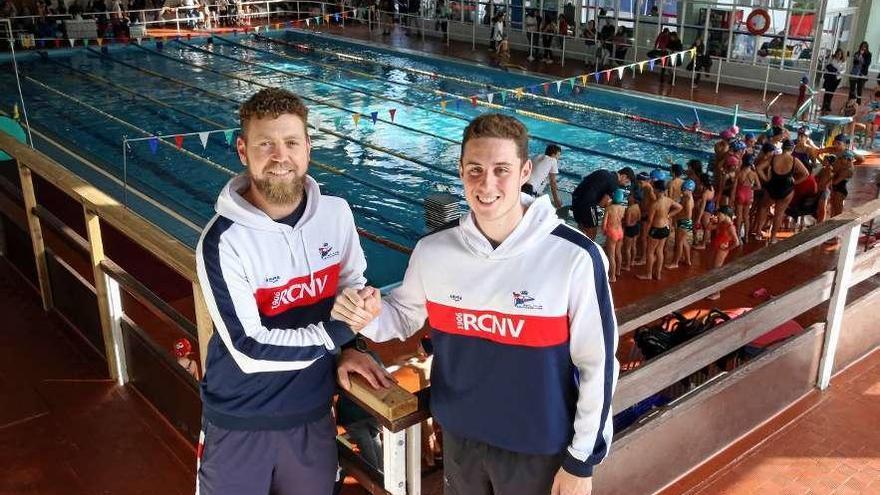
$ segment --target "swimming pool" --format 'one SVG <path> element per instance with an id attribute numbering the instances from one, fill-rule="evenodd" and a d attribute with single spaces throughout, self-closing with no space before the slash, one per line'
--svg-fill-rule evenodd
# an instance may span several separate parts
<path id="1" fill-rule="evenodd" d="M 21 57 L 22 87 L 37 147 L 192 247 L 202 227 L 212 215 L 216 194 L 229 178 L 243 169 L 224 132 L 210 134 L 204 147 L 198 136 L 186 136 L 179 149 L 175 139 L 129 141 L 123 158 L 123 139 L 198 132 L 236 127 L 238 104 L 263 86 L 283 86 L 303 96 L 320 128 L 313 132 L 312 174 L 326 193 L 346 198 L 352 206 L 358 225 L 366 231 L 363 243 L 370 267 L 367 274 L 372 284 L 382 286 L 400 280 L 408 255 L 375 241 L 376 237 L 410 248 L 425 231 L 422 199 L 442 188 L 461 196 L 456 169 L 462 131 L 473 116 L 500 109 L 483 104 L 472 107 L 470 97 L 501 88 L 530 87 L 538 94 L 505 101 L 506 112 L 515 109 L 532 134 L 531 153 L 540 153 L 550 142 L 563 146 L 561 185 L 566 197 L 582 176 L 598 168 L 617 168 L 627 165 L 643 171 L 671 159 L 681 163 L 691 158 L 707 159 L 711 142 L 696 134 L 629 119 L 612 112 L 632 113 L 669 122 L 694 120 L 692 107 L 589 86 L 577 94 L 565 85 L 558 94 L 551 84 L 545 98 L 542 77 L 516 74 L 435 57 L 381 49 L 309 32 L 285 31 L 262 35 L 221 36 L 208 43 L 203 39 L 114 47 L 104 53 L 95 48 L 82 48 Z M 704 127 L 718 131 L 730 125 L 731 116 L 722 111 L 699 109 Z M 0 78 L 4 109 L 15 103 L 14 77 L 9 63 Z"/>

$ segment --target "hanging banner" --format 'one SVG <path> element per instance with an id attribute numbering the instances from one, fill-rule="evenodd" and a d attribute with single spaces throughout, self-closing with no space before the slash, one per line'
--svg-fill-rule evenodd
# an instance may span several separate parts
<path id="1" fill-rule="evenodd" d="M 390 118 L 392 122 L 393 123 L 395 119 L 396 109 L 389 109 Z"/>
<path id="2" fill-rule="evenodd" d="M 151 153 L 155 155 L 157 153 L 159 141 L 157 137 L 151 137 L 148 141 L 149 146 Z"/>
<path id="3" fill-rule="evenodd" d="M 378 119 L 378 111 L 374 111 L 370 114 L 372 122 L 375 125 Z"/>
<path id="4" fill-rule="evenodd" d="M 210 133 L 211 132 L 199 132 L 198 135 L 200 141 L 202 145 L 204 150 L 206 149 Z"/>

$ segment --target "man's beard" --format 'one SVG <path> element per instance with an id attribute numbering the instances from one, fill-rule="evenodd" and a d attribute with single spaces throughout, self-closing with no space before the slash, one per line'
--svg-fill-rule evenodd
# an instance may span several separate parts
<path id="1" fill-rule="evenodd" d="M 266 177 L 262 178 L 256 178 L 248 170 L 248 175 L 252 183 L 255 187 L 270 204 L 278 206 L 288 205 L 298 203 L 303 194 L 304 186 L 304 177 L 300 176 L 295 176 L 292 180 L 274 179 Z"/>

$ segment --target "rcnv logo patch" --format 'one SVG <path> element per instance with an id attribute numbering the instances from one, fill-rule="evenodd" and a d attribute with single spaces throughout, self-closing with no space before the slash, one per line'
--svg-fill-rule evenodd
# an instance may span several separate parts
<path id="1" fill-rule="evenodd" d="M 255 298 L 261 314 L 271 316 L 279 314 L 291 308 L 310 305 L 327 298 L 335 295 L 338 284 L 340 266 L 336 264 L 309 275 L 293 278 L 283 285 L 275 287 L 257 289 Z"/>
<path id="2" fill-rule="evenodd" d="M 484 332 L 499 335 L 503 337 L 508 335 L 514 338 L 520 338 L 525 321 L 521 319 L 510 317 L 499 316 L 494 314 L 479 314 L 459 312 L 455 314 L 456 321 L 456 325 L 459 330 Z"/>

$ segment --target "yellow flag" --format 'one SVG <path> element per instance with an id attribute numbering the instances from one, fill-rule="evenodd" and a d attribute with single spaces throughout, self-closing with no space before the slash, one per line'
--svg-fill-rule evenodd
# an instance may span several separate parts
<path id="1" fill-rule="evenodd" d="M 356 113 L 352 115 L 353 121 L 356 127 L 358 126 L 361 115 L 360 113 Z"/>
<path id="2" fill-rule="evenodd" d="M 99 37 L 100 38 L 96 38 L 96 41 L 98 46 L 102 46 L 103 42 L 103 39 Z"/>
<path id="3" fill-rule="evenodd" d="M 441 100 L 440 105 L 441 105 L 441 109 L 444 111 L 446 110 L 447 102 L 446 100 Z"/>
<path id="4" fill-rule="evenodd" d="M 642 73 L 644 69 L 645 63 L 647 62 L 643 61 L 638 64 L 639 66 L 639 72 Z"/>
<path id="5" fill-rule="evenodd" d="M 516 95 L 518 99 L 521 99 L 523 96 L 523 92 L 524 94 L 523 88 L 519 87 L 521 88 L 516 88 Z"/>
<path id="6" fill-rule="evenodd" d="M 580 76 L 582 85 L 585 86 L 587 85 L 588 78 L 588 74 L 584 74 Z"/>

